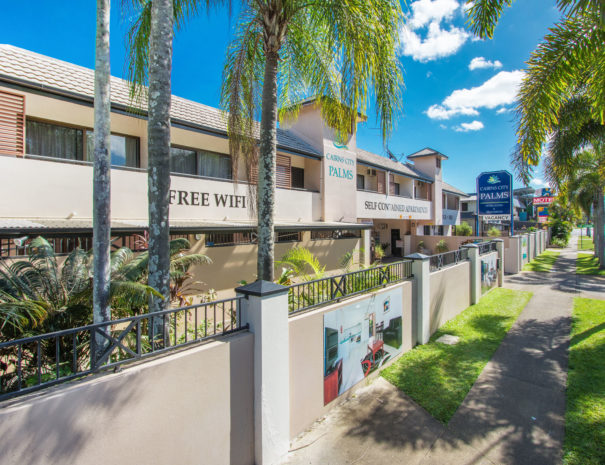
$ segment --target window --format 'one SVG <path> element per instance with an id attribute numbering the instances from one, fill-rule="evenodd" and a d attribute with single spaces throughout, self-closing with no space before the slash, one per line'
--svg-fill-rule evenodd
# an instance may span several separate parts
<path id="1" fill-rule="evenodd" d="M 26 149 L 29 154 L 62 159 L 94 162 L 94 134 L 92 130 L 88 130 L 32 120 L 27 120 L 26 125 Z M 111 166 L 117 166 L 140 167 L 139 138 L 113 134 L 110 136 Z"/>
<path id="2" fill-rule="evenodd" d="M 113 166 L 140 167 L 139 148 L 139 137 L 125 136 L 112 134 L 110 137 L 111 157 L 111 165 Z M 94 161 L 94 132 L 89 130 L 86 133 L 86 160 L 92 162 Z"/>
<path id="3" fill-rule="evenodd" d="M 425 225 L 424 228 L 424 235 L 427 235 L 425 236 L 431 235 L 431 226 Z"/>
<path id="4" fill-rule="evenodd" d="M 302 168 L 292 167 L 291 170 L 291 176 L 292 188 L 304 189 L 304 169 Z"/>
<path id="5" fill-rule="evenodd" d="M 26 149 L 28 154 L 71 160 L 83 160 L 83 130 L 43 122 L 27 120 L 26 125 Z"/>
<path id="6" fill-rule="evenodd" d="M 277 232 L 275 242 L 298 242 L 302 240 L 301 237 L 301 232 Z"/>
<path id="7" fill-rule="evenodd" d="M 438 157 L 436 159 L 436 166 L 439 170 L 441 167 L 441 159 L 442 158 Z"/>
<path id="8" fill-rule="evenodd" d="M 246 232 L 230 233 L 210 233 L 205 235 L 205 243 L 206 247 L 227 246 L 251 244 L 256 242 L 256 234 L 250 231 Z"/>
<path id="9" fill-rule="evenodd" d="M 223 154 L 206 151 L 198 151 L 199 163 L 200 168 L 199 171 L 199 175 L 208 177 L 224 179 L 232 179 L 232 168 L 231 157 Z"/>
<path id="10" fill-rule="evenodd" d="M 393 194 L 399 196 L 400 194 L 400 184 L 398 183 L 394 183 L 392 184 L 393 188 Z"/>
<path id="11" fill-rule="evenodd" d="M 232 168 L 230 156 L 218 153 L 206 151 L 175 147 L 171 147 L 171 172 L 176 173 L 193 175 L 223 179 L 232 179 Z"/>
<path id="12" fill-rule="evenodd" d="M 361 237 L 361 230 L 313 230 L 311 232 L 311 240 L 327 240 L 338 239 L 357 238 Z"/>
<path id="13" fill-rule="evenodd" d="M 365 190 L 365 176 L 362 174 L 357 174 L 357 189 L 360 190 Z"/>
<path id="14" fill-rule="evenodd" d="M 461 204 L 461 211 L 465 212 L 469 211 L 469 206 L 467 202 L 465 202 Z"/>
<path id="15" fill-rule="evenodd" d="M 281 154 L 277 154 L 276 161 L 276 187 L 283 188 L 288 188 L 288 189 L 292 187 L 292 181 L 291 162 L 290 157 Z M 256 185 L 258 178 L 258 168 L 254 165 L 250 174 L 250 182 Z"/>
<path id="16" fill-rule="evenodd" d="M 191 150 L 174 147 L 171 147 L 170 162 L 170 166 L 171 172 L 185 174 L 198 175 L 197 166 L 197 155 L 195 151 Z"/>
<path id="17" fill-rule="evenodd" d="M 439 226 L 435 229 L 437 229 L 436 234 L 442 236 L 444 235 L 444 228 L 443 226 Z"/>

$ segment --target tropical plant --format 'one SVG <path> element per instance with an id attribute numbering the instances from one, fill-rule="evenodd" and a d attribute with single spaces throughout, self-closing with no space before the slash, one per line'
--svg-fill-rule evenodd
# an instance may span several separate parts
<path id="1" fill-rule="evenodd" d="M 462 221 L 459 226 L 458 224 L 455 231 L 457 236 L 468 236 L 472 235 L 472 229 L 470 225 L 465 221 Z"/>
<path id="2" fill-rule="evenodd" d="M 442 239 L 437 243 L 436 248 L 436 252 L 439 253 L 444 253 L 448 251 L 449 249 L 449 247 L 447 243 L 444 239 Z"/>
<path id="3" fill-rule="evenodd" d="M 2 337 L 8 339 L 72 328 L 92 323 L 93 316 L 91 311 L 93 296 L 92 279 L 92 254 L 77 248 L 70 253 L 61 265 L 51 245 L 43 237 L 36 237 L 29 245 L 27 259 L 8 262 L 4 261 L 0 262 L 0 313 L 8 318 L 2 320 Z M 110 289 L 110 304 L 118 317 L 126 313 L 131 314 L 145 307 L 150 295 L 160 296 L 152 287 L 130 278 L 132 271 L 129 249 L 120 249 L 111 255 L 110 266 L 112 279 Z"/>
<path id="4" fill-rule="evenodd" d="M 518 124 L 517 132 L 518 142 L 512 157 L 521 178 L 526 182 L 540 160 L 543 145 L 559 124 L 562 108 L 579 97 L 582 101 L 582 118 L 578 120 L 578 125 L 591 120 L 602 126 L 605 122 L 605 29 L 605 3 L 601 0 L 558 0 L 557 4 L 564 14 L 563 18 L 553 27 L 529 58 L 527 70 L 518 94 L 517 108 Z M 466 2 L 471 6 L 468 11 L 470 27 L 480 38 L 491 38 L 503 8 L 512 4 L 512 0 L 478 0 Z"/>
<path id="5" fill-rule="evenodd" d="M 319 279 L 325 276 L 325 264 L 323 267 L 317 257 L 308 249 L 301 247 L 294 247 L 286 252 L 276 263 L 292 270 L 295 276 L 300 277 L 306 281 L 313 279 Z M 282 277 L 284 274 L 282 271 Z"/>
<path id="6" fill-rule="evenodd" d="M 385 254 L 385 252 L 381 244 L 376 244 L 374 248 L 374 253 L 375 259 L 379 262 L 384 258 Z"/>
<path id="7" fill-rule="evenodd" d="M 310 3 L 305 0 L 244 0 L 235 39 L 229 49 L 224 74 L 222 97 L 223 106 L 229 110 L 228 121 L 229 144 L 235 170 L 242 156 L 249 174 L 257 165 L 258 278 L 272 281 L 274 272 L 274 217 L 276 144 L 278 106 L 282 108 L 280 118 L 293 118 L 300 109 L 302 98 L 314 96 L 324 119 L 342 142 L 353 132 L 359 112 L 364 112 L 371 94 L 377 99 L 375 106 L 385 140 L 391 129 L 393 115 L 400 107 L 402 76 L 397 50 L 403 17 L 399 0 L 318 0 Z M 253 123 L 260 107 L 260 127 Z M 262 98 L 258 94 L 262 86 Z"/>
<path id="8" fill-rule="evenodd" d="M 109 39 L 110 17 L 110 0 L 97 0 L 97 15 L 95 61 L 94 132 L 93 200 L 93 323 L 100 323 L 111 319 L 110 297 L 111 225 L 111 214 L 110 171 L 111 159 L 110 146 L 111 142 L 110 135 L 111 90 L 110 85 L 110 43 Z M 99 333 L 96 342 L 99 347 L 104 347 L 110 342 Z"/>
<path id="9" fill-rule="evenodd" d="M 497 228 L 494 226 L 492 226 L 488 231 L 488 236 L 491 237 L 500 237 L 501 235 L 501 231 Z"/>
<path id="10" fill-rule="evenodd" d="M 420 253 L 424 253 L 425 249 L 425 244 L 422 240 L 418 242 L 417 247 L 417 252 Z"/>

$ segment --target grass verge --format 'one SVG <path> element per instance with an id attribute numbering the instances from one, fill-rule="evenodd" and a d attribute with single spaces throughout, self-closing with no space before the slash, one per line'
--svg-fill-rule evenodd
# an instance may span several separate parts
<path id="1" fill-rule="evenodd" d="M 597 258 L 592 254 L 582 253 L 578 253 L 578 257 L 576 263 L 576 273 L 584 275 L 594 275 L 605 276 L 605 270 L 600 270 Z"/>
<path id="2" fill-rule="evenodd" d="M 523 267 L 523 271 L 546 272 L 550 271 L 555 262 L 560 254 L 560 252 L 551 251 L 547 250 L 530 262 Z"/>
<path id="3" fill-rule="evenodd" d="M 581 236 L 578 240 L 578 250 L 594 250 L 594 246 L 593 239 L 590 237 L 585 236 Z"/>
<path id="4" fill-rule="evenodd" d="M 576 298 L 574 303 L 567 386 L 567 404 L 565 421 L 564 464 L 569 465 L 593 465 L 605 463 L 605 301 L 581 298 Z"/>
<path id="5" fill-rule="evenodd" d="M 413 399 L 433 416 L 444 423 L 448 422 L 464 399 L 479 375 L 522 310 L 528 302 L 532 294 L 528 292 L 497 288 L 482 298 L 479 303 L 468 308 L 440 328 L 432 337 L 428 344 L 418 346 L 400 357 L 396 362 L 382 372 L 382 376 Z M 451 346 L 434 341 L 444 334 L 450 334 L 460 337 L 459 343 Z"/>

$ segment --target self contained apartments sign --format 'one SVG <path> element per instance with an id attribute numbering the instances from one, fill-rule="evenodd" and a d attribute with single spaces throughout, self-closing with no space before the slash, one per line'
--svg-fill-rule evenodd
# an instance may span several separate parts
<path id="1" fill-rule="evenodd" d="M 431 219 L 431 202 L 427 201 L 412 199 L 401 198 L 380 194 L 364 192 L 357 192 L 358 200 L 358 210 L 357 214 L 359 218 L 396 219 L 415 219 L 413 220 Z"/>

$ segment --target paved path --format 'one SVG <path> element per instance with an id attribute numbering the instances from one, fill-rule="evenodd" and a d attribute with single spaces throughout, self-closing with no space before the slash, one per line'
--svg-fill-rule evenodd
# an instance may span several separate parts
<path id="1" fill-rule="evenodd" d="M 325 418 L 293 443 L 287 462 L 291 465 L 308 464 L 336 465 L 341 464 L 512 464 L 551 465 L 561 463 L 564 432 L 565 393 L 572 299 L 577 295 L 605 299 L 605 278 L 584 277 L 575 275 L 575 237 L 569 248 L 563 250 L 551 273 L 524 272 L 505 279 L 505 287 L 532 291 L 534 295 L 500 346 L 447 426 L 441 424 L 399 390 L 380 378 L 371 385 L 358 391 L 356 396 L 335 409 Z"/>

